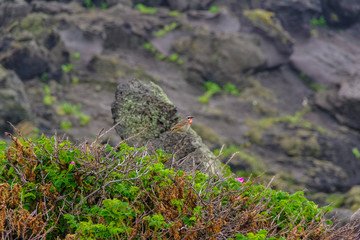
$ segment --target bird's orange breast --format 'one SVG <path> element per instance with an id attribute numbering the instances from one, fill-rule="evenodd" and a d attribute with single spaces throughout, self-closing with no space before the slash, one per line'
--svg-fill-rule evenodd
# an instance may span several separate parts
<path id="1" fill-rule="evenodd" d="M 192 124 L 192 119 L 189 119 L 189 124 Z"/>

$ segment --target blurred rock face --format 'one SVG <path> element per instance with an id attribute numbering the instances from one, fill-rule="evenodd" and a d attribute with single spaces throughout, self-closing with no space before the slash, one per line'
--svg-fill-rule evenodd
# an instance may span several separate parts
<path id="1" fill-rule="evenodd" d="M 30 118 L 30 108 L 26 93 L 23 84 L 14 72 L 6 70 L 2 67 L 0 67 L 0 122 L 0 134 L 3 135 L 5 131 L 9 131 L 12 129 L 8 122 L 12 123 L 14 125 L 22 121 L 26 120 Z"/>

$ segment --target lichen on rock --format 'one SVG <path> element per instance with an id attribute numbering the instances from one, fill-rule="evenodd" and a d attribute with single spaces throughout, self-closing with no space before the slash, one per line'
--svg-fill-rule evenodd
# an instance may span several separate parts
<path id="1" fill-rule="evenodd" d="M 176 113 L 176 108 L 167 97 L 160 87 L 151 82 L 144 82 L 133 78 L 131 81 L 123 83 L 119 85 L 116 92 L 115 101 L 112 105 L 112 112 L 115 123 L 122 122 L 117 126 L 117 131 L 122 138 L 128 138 L 142 131 L 146 131 L 141 136 L 142 139 L 147 140 L 159 137 L 160 134 L 168 131 L 177 118 Z"/>
<path id="2" fill-rule="evenodd" d="M 182 164 L 179 165 L 169 160 L 167 167 L 178 167 L 184 170 L 192 170 L 194 165 L 200 170 L 209 169 L 220 168 L 220 163 L 206 145 L 202 143 L 202 139 L 191 129 L 184 133 L 169 133 L 170 128 L 180 120 L 177 114 L 176 108 L 168 98 L 161 88 L 153 82 L 147 82 L 133 79 L 120 84 L 117 88 L 115 99 L 112 105 L 112 112 L 114 121 L 117 125 L 116 130 L 120 137 L 124 139 L 136 136 L 135 140 L 130 141 L 133 145 L 139 141 L 145 141 L 152 150 L 161 149 L 169 154 L 173 154 L 173 159 L 177 160 L 181 159 Z"/>

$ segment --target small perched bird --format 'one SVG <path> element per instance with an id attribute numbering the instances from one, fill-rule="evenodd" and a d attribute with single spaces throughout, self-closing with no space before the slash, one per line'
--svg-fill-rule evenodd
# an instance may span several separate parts
<path id="1" fill-rule="evenodd" d="M 172 127 L 170 131 L 171 133 L 176 132 L 183 132 L 187 131 L 190 127 L 190 126 L 192 123 L 192 121 L 193 117 L 189 115 L 189 116 L 185 117 L 187 118 L 183 120 L 178 123 Z"/>

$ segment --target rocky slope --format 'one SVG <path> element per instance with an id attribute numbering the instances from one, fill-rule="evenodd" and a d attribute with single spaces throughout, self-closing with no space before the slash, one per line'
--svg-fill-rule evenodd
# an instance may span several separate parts
<path id="1" fill-rule="evenodd" d="M 10 121 L 28 135 L 35 135 L 41 132 L 52 134 L 57 128 L 59 134 L 64 132 L 74 139 L 91 138 L 102 128 L 109 128 L 114 124 L 110 109 L 118 85 L 133 77 L 158 84 L 177 108 L 181 116 L 191 114 L 195 116 L 194 129 L 213 151 L 225 144 L 222 158 L 225 162 L 233 152 L 239 152 L 230 163 L 233 171 L 239 171 L 244 176 L 266 172 L 264 177 L 276 175 L 278 187 L 289 191 L 306 190 L 312 198 L 322 202 L 327 200 L 356 211 L 359 203 L 354 193 L 360 184 L 360 161 L 356 156 L 356 148 L 360 146 L 359 135 L 359 101 L 360 97 L 358 73 L 360 64 L 359 22 L 360 6 L 356 0 L 336 1 L 304 0 L 300 1 L 282 0 L 217 1 L 213 0 L 183 1 L 176 0 L 132 1 L 128 0 L 56 1 L 8 0 L 0 3 L 0 87 L 1 133 L 11 130 L 6 121 Z M 218 84 L 206 92 L 203 88 L 207 81 Z M 120 138 L 115 132 L 109 135 L 114 145 Z M 206 93 L 210 97 L 206 102 L 197 99 Z"/>

